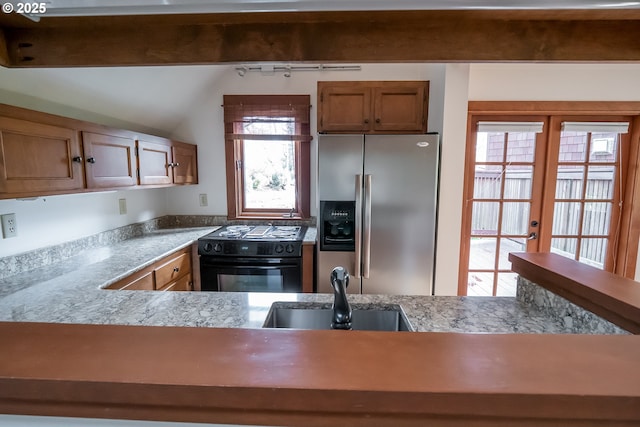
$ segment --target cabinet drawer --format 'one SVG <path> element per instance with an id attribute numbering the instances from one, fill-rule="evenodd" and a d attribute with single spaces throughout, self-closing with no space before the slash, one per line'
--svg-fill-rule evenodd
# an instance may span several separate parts
<path id="1" fill-rule="evenodd" d="M 157 290 L 161 291 L 188 291 L 192 290 L 192 274 L 187 274 L 177 280 L 166 285 L 166 286 Z"/>
<path id="2" fill-rule="evenodd" d="M 183 253 L 178 256 L 170 260 L 156 269 L 155 272 L 155 289 L 162 289 L 168 284 L 175 281 L 185 275 L 191 273 L 191 257 L 189 253 Z"/>
<path id="3" fill-rule="evenodd" d="M 154 290 L 154 285 L 153 276 L 152 272 L 148 272 L 143 276 L 136 279 L 130 282 L 123 287 L 118 289 L 125 290 Z"/>

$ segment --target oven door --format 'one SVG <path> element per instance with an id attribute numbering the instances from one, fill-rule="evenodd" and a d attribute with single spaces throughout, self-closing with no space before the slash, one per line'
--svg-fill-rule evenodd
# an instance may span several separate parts
<path id="1" fill-rule="evenodd" d="M 200 262 L 201 268 L 201 291 L 242 292 L 301 292 L 301 258 L 230 258 L 201 256 Z"/>

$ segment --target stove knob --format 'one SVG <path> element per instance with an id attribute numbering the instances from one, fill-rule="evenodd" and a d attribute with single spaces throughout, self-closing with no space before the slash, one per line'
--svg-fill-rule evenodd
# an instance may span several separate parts
<path id="1" fill-rule="evenodd" d="M 286 247 L 286 252 L 289 253 L 293 253 L 294 251 L 294 245 L 290 244 L 287 244 Z"/>
<path id="2" fill-rule="evenodd" d="M 220 243 L 216 243 L 213 247 L 214 252 L 221 252 L 222 250 L 222 245 Z"/>
<path id="3" fill-rule="evenodd" d="M 205 252 L 209 252 L 211 251 L 213 247 L 211 243 L 205 243 L 203 247 L 204 251 Z"/>
<path id="4" fill-rule="evenodd" d="M 283 252 L 284 250 L 284 249 L 283 245 L 279 244 L 278 243 L 275 247 L 275 252 L 279 254 Z"/>

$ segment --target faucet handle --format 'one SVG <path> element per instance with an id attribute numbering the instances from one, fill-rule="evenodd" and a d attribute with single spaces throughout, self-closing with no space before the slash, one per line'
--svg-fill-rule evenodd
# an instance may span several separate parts
<path id="1" fill-rule="evenodd" d="M 331 284 L 334 289 L 339 292 L 343 288 L 345 291 L 348 286 L 349 282 L 349 275 L 346 269 L 340 266 L 333 268 L 330 277 Z M 340 288 L 336 289 L 337 285 Z"/>

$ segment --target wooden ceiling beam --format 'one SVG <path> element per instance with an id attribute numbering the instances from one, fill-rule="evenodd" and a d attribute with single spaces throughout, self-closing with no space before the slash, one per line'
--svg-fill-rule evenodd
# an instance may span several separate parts
<path id="1" fill-rule="evenodd" d="M 602 61 L 640 62 L 640 13 L 617 14 L 557 13 L 501 12 L 395 11 L 391 12 L 368 12 L 274 13 L 68 18 L 43 18 L 40 24 L 4 25 L 10 67 L 30 67 L 117 66 L 262 62 L 446 62 L 537 61 L 589 62 Z"/>

